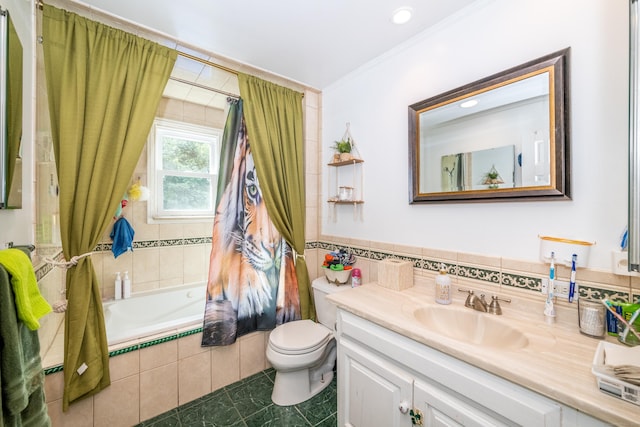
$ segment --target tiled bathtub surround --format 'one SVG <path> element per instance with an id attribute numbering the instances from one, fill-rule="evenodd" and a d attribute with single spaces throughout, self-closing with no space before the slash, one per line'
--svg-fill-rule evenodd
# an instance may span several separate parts
<path id="1" fill-rule="evenodd" d="M 131 426 L 204 396 L 216 390 L 269 368 L 265 355 L 268 332 L 256 332 L 239 338 L 234 345 L 221 347 L 200 347 L 201 334 L 186 331 L 177 337 L 152 339 L 148 342 L 126 346 L 111 352 L 110 366 L 111 374 L 111 386 L 100 393 L 72 404 L 66 413 L 62 413 L 63 371 L 47 374 L 45 381 L 46 399 L 54 426 Z"/>

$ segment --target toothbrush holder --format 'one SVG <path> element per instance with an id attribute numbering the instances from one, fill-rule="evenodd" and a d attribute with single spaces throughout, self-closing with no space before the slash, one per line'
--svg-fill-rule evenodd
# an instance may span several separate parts
<path id="1" fill-rule="evenodd" d="M 580 332 L 586 335 L 597 338 L 603 338 L 605 334 L 606 309 L 601 302 L 582 298 L 578 298 L 578 302 L 579 326 Z"/>

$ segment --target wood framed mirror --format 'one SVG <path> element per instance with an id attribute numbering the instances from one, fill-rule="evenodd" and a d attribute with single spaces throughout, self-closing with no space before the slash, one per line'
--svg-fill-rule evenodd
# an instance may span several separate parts
<path id="1" fill-rule="evenodd" d="M 571 49 L 567 48 L 422 101 L 409 105 L 409 203 L 430 203 L 570 199 L 569 54 Z"/>

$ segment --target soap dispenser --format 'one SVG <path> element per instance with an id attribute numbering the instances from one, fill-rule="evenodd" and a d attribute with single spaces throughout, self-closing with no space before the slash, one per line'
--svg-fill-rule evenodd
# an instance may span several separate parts
<path id="1" fill-rule="evenodd" d="M 122 297 L 122 282 L 120 272 L 116 272 L 116 276 L 114 286 L 115 286 L 114 297 L 115 300 L 120 300 Z"/>
<path id="2" fill-rule="evenodd" d="M 129 298 L 131 295 L 131 283 L 130 279 L 128 275 L 128 271 L 124 271 L 123 288 L 123 298 Z"/>
<path id="3" fill-rule="evenodd" d="M 438 274 L 435 279 L 435 288 L 436 302 L 440 304 L 451 304 L 452 300 L 451 295 L 451 280 L 447 273 L 445 265 L 441 264 L 440 270 Z"/>

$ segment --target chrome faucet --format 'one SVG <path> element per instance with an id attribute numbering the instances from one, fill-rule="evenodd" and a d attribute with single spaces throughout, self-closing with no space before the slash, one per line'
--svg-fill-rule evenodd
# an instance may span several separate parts
<path id="1" fill-rule="evenodd" d="M 470 302 L 473 309 L 477 311 L 486 312 L 488 311 L 488 305 L 485 299 L 485 295 L 481 293 L 480 297 L 473 295 L 471 300 Z"/>
<path id="2" fill-rule="evenodd" d="M 466 292 L 468 295 L 465 302 L 465 306 L 473 309 L 477 311 L 486 312 L 491 314 L 500 315 L 502 314 L 502 310 L 499 304 L 499 301 L 502 301 L 510 303 L 511 301 L 510 299 L 506 299 L 500 298 L 496 295 L 492 296 L 491 304 L 486 302 L 484 293 L 479 296 L 475 295 L 474 290 L 461 289 L 457 289 L 461 292 Z"/>

